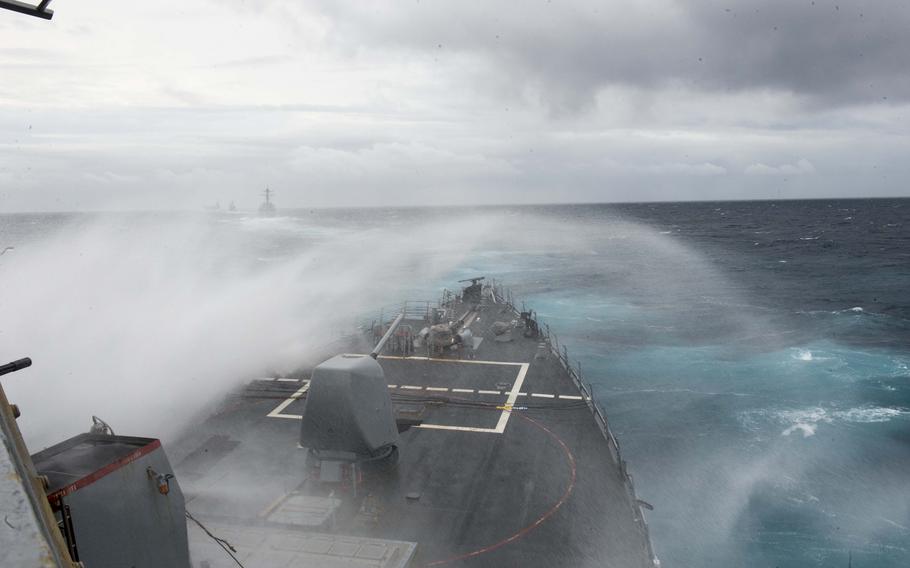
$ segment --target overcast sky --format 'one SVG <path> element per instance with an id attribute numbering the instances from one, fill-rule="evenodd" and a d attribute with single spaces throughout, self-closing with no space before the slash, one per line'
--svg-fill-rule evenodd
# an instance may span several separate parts
<path id="1" fill-rule="evenodd" d="M 278 207 L 891 196 L 910 196 L 910 4 L 903 0 L 774 0 L 498 1 L 298 2 L 290 0 L 152 1 L 54 0 L 52 22 L 0 11 L 0 211 L 127 209 L 196 209 L 219 202 L 254 209 L 266 184 L 275 190 Z"/>

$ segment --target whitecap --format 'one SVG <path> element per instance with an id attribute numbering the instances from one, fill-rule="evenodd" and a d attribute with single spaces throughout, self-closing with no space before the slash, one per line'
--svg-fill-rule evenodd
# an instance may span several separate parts
<path id="1" fill-rule="evenodd" d="M 836 412 L 832 415 L 837 418 L 848 422 L 861 423 L 878 423 L 887 422 L 894 418 L 907 414 L 907 411 L 902 409 L 887 407 L 864 406 Z"/>
<path id="2" fill-rule="evenodd" d="M 807 349 L 798 349 L 796 353 L 792 356 L 796 359 L 803 361 L 813 361 L 813 355 L 811 351 Z"/>
<path id="3" fill-rule="evenodd" d="M 860 313 L 864 312 L 864 309 L 861 307 L 857 306 L 849 309 L 849 311 L 855 312 L 856 313 Z"/>
<path id="4" fill-rule="evenodd" d="M 798 423 L 789 427 L 782 432 L 782 436 L 788 436 L 792 433 L 796 431 L 801 431 L 804 438 L 812 436 L 816 433 L 816 424 Z"/>
<path id="5" fill-rule="evenodd" d="M 808 438 L 816 433 L 817 425 L 820 422 L 829 422 L 833 421 L 824 408 L 818 407 L 810 407 L 805 409 L 780 411 L 775 414 L 778 421 L 790 425 L 782 431 L 781 435 L 786 436 L 798 431 L 802 433 L 804 438 Z"/>

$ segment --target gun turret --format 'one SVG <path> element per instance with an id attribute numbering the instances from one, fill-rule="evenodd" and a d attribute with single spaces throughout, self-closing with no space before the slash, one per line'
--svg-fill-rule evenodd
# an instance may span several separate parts
<path id="1" fill-rule="evenodd" d="M 460 283 L 470 282 L 471 284 L 463 289 L 462 297 L 464 302 L 480 302 L 482 297 L 482 286 L 481 282 L 486 278 L 482 276 L 483 277 L 477 277 L 460 280 Z"/>

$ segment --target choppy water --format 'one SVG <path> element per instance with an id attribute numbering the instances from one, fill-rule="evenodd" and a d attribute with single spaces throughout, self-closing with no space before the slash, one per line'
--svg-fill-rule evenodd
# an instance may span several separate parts
<path id="1" fill-rule="evenodd" d="M 364 282 L 400 294 L 428 297 L 458 278 L 488 273 L 507 283 L 548 321 L 581 364 L 610 420 L 634 475 L 640 496 L 656 507 L 648 516 L 656 551 L 666 566 L 847 566 L 849 554 L 855 566 L 910 566 L 910 206 L 909 200 L 852 200 L 842 201 L 656 204 L 498 208 L 493 229 L 477 242 L 467 238 L 475 229 L 476 209 L 299 211 L 271 220 L 237 215 L 206 218 L 218 232 L 245 236 L 222 255 L 242 255 L 252 265 L 281 263 L 297 252 L 361 232 L 379 230 L 408 234 L 418 244 L 438 237 L 429 226 L 410 234 L 419 223 L 461 220 L 466 256 L 441 258 L 453 264 L 429 280 Z M 76 230 L 106 216 L 0 216 L 0 242 L 28 242 L 43 233 Z M 362 246 L 383 248 L 383 238 L 369 238 Z"/>

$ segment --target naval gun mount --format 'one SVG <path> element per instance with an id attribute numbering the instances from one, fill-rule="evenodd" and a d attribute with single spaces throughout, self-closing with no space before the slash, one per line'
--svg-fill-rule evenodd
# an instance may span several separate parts
<path id="1" fill-rule="evenodd" d="M 369 356 L 357 355 L 338 355 L 320 364 L 314 369 L 303 405 L 299 445 L 307 450 L 307 462 L 320 482 L 340 482 L 347 478 L 351 479 L 356 492 L 358 469 L 373 467 L 381 471 L 394 469 L 398 461 L 399 433 L 412 425 L 411 421 L 396 419 L 383 370 L 376 359 L 404 318 L 403 312 L 394 321 Z"/>
<path id="2" fill-rule="evenodd" d="M 313 458 L 321 481 L 341 481 L 342 466 L 359 467 L 370 464 L 393 464 L 397 462 L 398 430 L 384 373 L 378 362 L 369 356 L 349 355 L 337 355 L 314 368 L 302 411 L 300 445 L 308 450 L 308 459 Z"/>
<path id="3" fill-rule="evenodd" d="M 482 283 L 486 278 L 483 276 L 459 280 L 458 283 L 465 283 L 470 282 L 471 284 L 463 288 L 462 293 L 462 298 L 465 303 L 480 303 L 483 296 L 484 285 Z"/>

